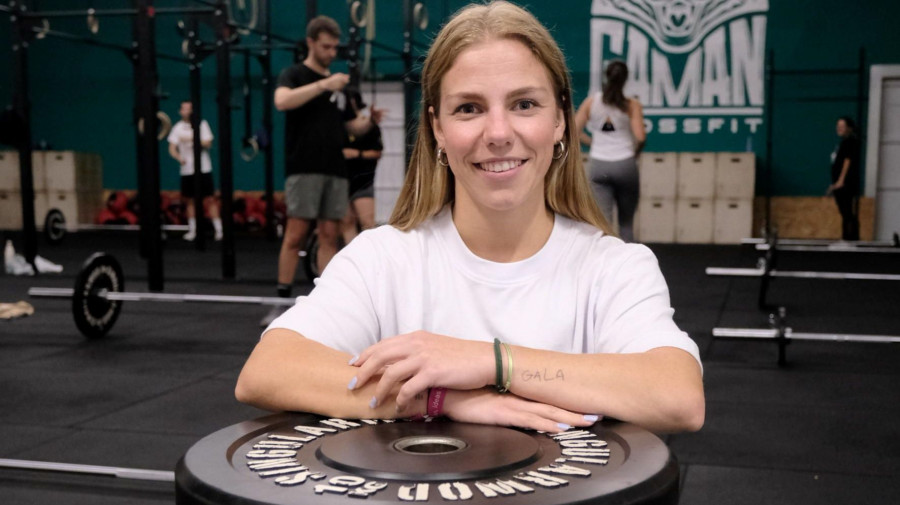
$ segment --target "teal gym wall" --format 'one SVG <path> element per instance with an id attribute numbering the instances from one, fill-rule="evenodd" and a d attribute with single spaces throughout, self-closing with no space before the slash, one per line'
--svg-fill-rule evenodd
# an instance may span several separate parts
<path id="1" fill-rule="evenodd" d="M 650 13 L 648 0 L 559 0 L 551 2 L 532 0 L 523 3 L 551 29 L 567 56 L 574 80 L 576 105 L 592 89 L 591 60 L 616 56 L 610 35 L 603 38 L 602 50 L 592 46 L 592 23 L 603 20 L 620 24 L 637 35 L 625 41 L 620 53 L 624 58 L 629 52 L 650 62 L 649 79 L 670 79 L 669 99 L 682 83 L 684 93 L 691 94 L 683 80 L 691 61 L 699 62 L 703 82 L 693 81 L 687 84 L 715 86 L 716 78 L 733 78 L 733 39 L 742 35 L 756 45 L 761 43 L 752 30 L 753 23 L 765 22 L 764 50 L 774 49 L 776 69 L 857 69 L 860 49 L 864 49 L 867 65 L 900 62 L 900 33 L 894 20 L 900 19 L 900 1 L 884 0 L 851 3 L 835 0 L 748 0 L 731 2 L 713 1 L 706 4 L 749 4 L 748 12 L 724 20 L 701 36 L 695 49 L 666 55 L 670 74 L 660 73 L 652 56 L 672 40 L 652 38 L 652 25 L 628 22 L 624 13 L 639 8 Z M 852 74 L 778 75 L 775 82 L 774 126 L 763 123 L 759 114 L 754 132 L 742 117 L 713 112 L 709 115 L 666 115 L 648 116 L 651 126 L 647 151 L 753 151 L 765 158 L 765 129 L 773 126 L 773 194 L 790 196 L 821 195 L 828 184 L 829 155 L 835 144 L 834 123 L 838 116 L 857 114 L 857 76 Z M 133 84 L 131 64 L 123 53 L 46 37 L 30 44 L 29 72 L 34 142 L 44 142 L 53 149 L 99 152 L 104 158 L 104 187 L 114 189 L 136 188 L 135 140 L 132 123 Z M 160 59 L 158 64 L 161 90 L 166 96 L 160 107 L 176 120 L 179 100 L 189 97 L 187 65 Z M 402 48 L 401 0 L 376 0 L 376 39 L 386 46 Z M 271 0 L 273 33 L 300 39 L 306 22 L 304 1 Z M 11 102 L 12 75 L 9 22 L 0 21 L 0 101 L 5 105 Z M 456 0 L 426 0 L 431 22 L 426 32 L 418 33 L 416 51 L 421 54 L 440 22 L 467 2 Z M 264 188 L 262 157 L 248 163 L 234 156 L 235 190 L 258 190 Z M 127 0 L 32 0 L 32 6 L 39 9 L 112 8 L 131 6 Z M 176 16 L 160 16 L 157 20 L 157 51 L 166 54 L 179 55 L 182 38 L 175 31 Z M 216 132 L 215 62 L 213 56 L 203 63 L 203 114 Z M 124 45 L 130 44 L 131 28 L 128 18 L 103 18 L 97 40 Z M 402 71 L 401 61 L 388 51 L 375 49 L 376 71 L 386 79 L 397 79 Z M 319 11 L 338 20 L 346 30 L 348 14 L 347 2 L 340 0 L 319 0 Z M 282 116 L 276 112 L 274 130 L 276 187 L 282 187 Z M 163 189 L 177 188 L 177 168 L 160 143 Z M 243 57 L 236 53 L 232 60 L 233 104 L 241 105 Z M 259 65 L 253 61 L 253 131 L 261 123 Z M 52 20 L 52 29 L 88 35 L 84 18 Z M 238 147 L 244 134 L 243 111 L 233 110 L 234 145 Z M 275 71 L 291 64 L 291 53 L 277 50 L 272 58 Z M 156 0 L 157 7 L 194 5 L 188 0 Z M 712 97 L 711 107 L 722 106 L 722 96 Z M 745 103 L 751 101 L 750 90 L 743 90 Z M 714 49 L 716 40 L 726 48 Z M 758 182 L 757 193 L 765 188 Z"/>

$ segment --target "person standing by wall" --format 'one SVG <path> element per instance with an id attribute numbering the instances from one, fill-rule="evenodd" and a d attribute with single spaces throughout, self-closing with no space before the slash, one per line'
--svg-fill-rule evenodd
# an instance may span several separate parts
<path id="1" fill-rule="evenodd" d="M 590 133 L 590 163 L 587 169 L 593 191 L 604 216 L 611 222 L 614 206 L 618 211 L 619 235 L 627 242 L 634 242 L 633 221 L 639 197 L 639 178 L 636 160 L 646 141 L 642 104 L 635 98 L 627 98 L 624 94 L 624 87 L 628 77 L 628 68 L 624 62 L 613 61 L 607 66 L 603 90 L 587 97 L 576 112 L 576 125 L 580 133 L 586 125 Z"/>
<path id="2" fill-rule="evenodd" d="M 336 57 L 341 33 L 337 22 L 326 16 L 319 16 L 308 22 L 306 34 L 308 53 L 304 60 L 283 70 L 278 78 L 274 99 L 276 109 L 285 113 L 285 200 L 287 207 L 287 219 L 279 257 L 277 294 L 281 297 L 290 297 L 299 258 L 298 254 L 315 221 L 319 244 L 316 262 L 321 273 L 336 252 L 341 220 L 348 206 L 348 185 L 346 164 L 343 153 L 347 132 L 361 136 L 379 119 L 381 112 L 373 108 L 370 117 L 357 116 L 350 107 L 340 108 L 338 94 L 349 83 L 350 77 L 345 73 L 331 73 L 329 67 Z M 284 307 L 274 307 L 260 323 L 266 326 L 283 311 Z"/>
<path id="3" fill-rule="evenodd" d="M 172 127 L 167 139 L 169 143 L 169 153 L 180 165 L 180 182 L 181 194 L 186 204 L 186 213 L 189 230 L 183 237 L 186 241 L 192 241 L 196 238 L 197 230 L 197 219 L 195 215 L 195 207 L 191 201 L 195 196 L 193 140 L 193 130 L 191 126 L 192 105 L 191 101 L 183 101 L 180 106 L 179 111 L 180 120 Z M 200 191 L 204 201 L 203 208 L 207 209 L 214 225 L 216 242 L 222 240 L 222 223 L 219 210 L 219 205 L 214 196 L 214 183 L 212 175 L 212 165 L 209 151 L 214 139 L 210 126 L 205 119 L 200 122 L 200 136 L 202 148 L 201 159 L 201 175 L 202 179 Z"/>
<path id="4" fill-rule="evenodd" d="M 860 142 L 856 132 L 855 122 L 850 117 L 840 117 L 836 124 L 836 132 L 841 140 L 831 154 L 831 179 L 832 183 L 829 187 L 829 192 L 833 195 L 842 219 L 842 240 L 853 241 L 859 240 L 859 229 L 858 202 L 860 182 Z"/>
<path id="5" fill-rule="evenodd" d="M 344 154 L 347 161 L 349 178 L 349 194 L 350 204 L 342 224 L 342 231 L 345 245 L 349 243 L 361 231 L 374 228 L 375 222 L 374 181 L 377 164 L 382 155 L 383 145 L 380 127 L 376 124 L 368 132 L 361 136 L 349 135 L 349 143 L 344 149 Z M 349 93 L 349 105 L 359 114 L 366 106 L 359 92 Z"/>

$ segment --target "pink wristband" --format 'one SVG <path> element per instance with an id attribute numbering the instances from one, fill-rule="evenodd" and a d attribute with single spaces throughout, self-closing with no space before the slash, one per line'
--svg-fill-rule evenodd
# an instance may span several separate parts
<path id="1" fill-rule="evenodd" d="M 422 421 L 428 421 L 430 416 L 428 415 L 429 409 L 428 404 L 432 394 L 431 391 L 433 390 L 429 388 L 428 393 L 426 397 L 426 413 L 421 413 L 415 414 L 405 420 L 410 421 L 415 421 L 413 422 Z"/>
<path id="2" fill-rule="evenodd" d="M 427 416 L 433 418 L 439 417 L 443 415 L 443 405 L 447 392 L 446 388 L 440 387 L 430 388 L 426 409 Z"/>

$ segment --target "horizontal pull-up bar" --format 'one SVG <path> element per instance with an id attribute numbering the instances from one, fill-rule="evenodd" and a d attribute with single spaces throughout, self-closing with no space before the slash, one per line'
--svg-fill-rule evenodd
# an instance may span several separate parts
<path id="1" fill-rule="evenodd" d="M 66 10 L 44 11 L 22 11 L 17 14 L 24 18 L 54 18 L 83 17 L 87 16 L 100 17 L 134 16 L 139 14 L 139 11 L 135 9 L 88 9 L 84 10 Z M 152 10 L 152 15 L 186 14 L 209 14 L 214 13 L 217 9 L 206 7 L 154 7 Z"/>
<path id="2" fill-rule="evenodd" d="M 76 17 L 82 17 L 90 15 L 97 17 L 106 16 L 114 17 L 115 16 L 133 16 L 138 14 L 137 9 L 103 9 L 99 10 L 93 9 L 85 10 L 68 10 L 46 11 L 24 11 L 17 14 L 24 18 L 53 18 Z"/>
<path id="3" fill-rule="evenodd" d="M 46 30 L 41 27 L 31 27 L 35 33 L 81 43 L 102 48 L 119 50 L 125 53 L 130 53 L 134 51 L 134 47 L 125 46 L 99 41 L 89 37 L 85 37 L 55 30 Z M 185 63 L 190 62 L 185 58 L 157 53 L 157 58 Z"/>

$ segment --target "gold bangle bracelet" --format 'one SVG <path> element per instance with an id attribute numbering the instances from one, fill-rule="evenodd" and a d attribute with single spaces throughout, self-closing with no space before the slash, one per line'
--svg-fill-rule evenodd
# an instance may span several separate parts
<path id="1" fill-rule="evenodd" d="M 511 384 L 512 377 L 513 371 L 513 358 L 509 344 L 504 342 L 502 345 L 506 349 L 508 365 L 507 373 L 507 377 L 503 388 L 505 391 L 509 391 Z"/>

